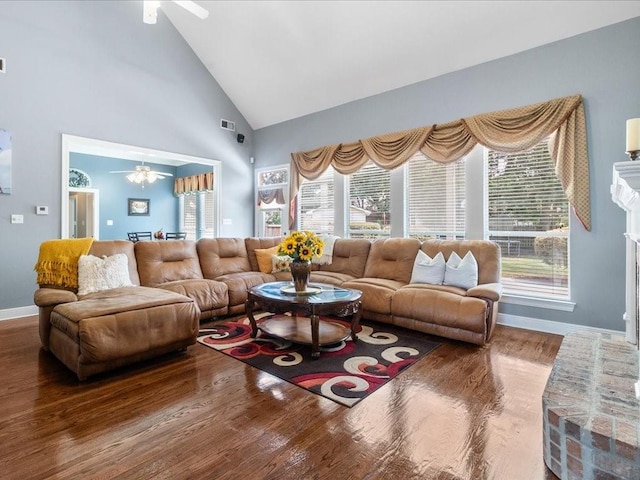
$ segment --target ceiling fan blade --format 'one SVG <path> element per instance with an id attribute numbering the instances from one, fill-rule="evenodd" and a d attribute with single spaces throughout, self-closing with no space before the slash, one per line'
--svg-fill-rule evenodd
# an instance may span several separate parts
<path id="1" fill-rule="evenodd" d="M 133 171 L 129 170 L 131 171 L 109 171 L 109 173 L 135 173 L 137 172 Z"/>
<path id="2" fill-rule="evenodd" d="M 201 6 L 190 0 L 173 0 L 173 2 L 185 9 L 196 16 L 201 19 L 206 19 L 210 13 L 206 9 Z"/>

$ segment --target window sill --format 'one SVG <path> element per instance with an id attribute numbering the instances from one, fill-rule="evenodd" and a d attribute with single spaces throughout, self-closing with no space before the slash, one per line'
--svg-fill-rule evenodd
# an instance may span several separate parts
<path id="1" fill-rule="evenodd" d="M 565 300 L 559 300 L 547 298 L 539 298 L 506 294 L 501 297 L 500 303 L 502 303 L 554 310 L 569 312 L 573 312 L 575 307 L 575 303 Z"/>

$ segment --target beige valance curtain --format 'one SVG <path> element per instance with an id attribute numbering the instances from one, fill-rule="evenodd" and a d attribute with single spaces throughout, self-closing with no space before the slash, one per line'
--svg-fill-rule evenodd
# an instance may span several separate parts
<path id="1" fill-rule="evenodd" d="M 339 173 L 347 175 L 355 172 L 370 160 L 382 168 L 391 170 L 403 164 L 419 151 L 432 160 L 442 163 L 450 163 L 469 153 L 478 143 L 493 150 L 509 153 L 519 152 L 533 147 L 547 137 L 551 136 L 549 146 L 555 169 L 571 205 L 586 230 L 591 230 L 588 159 L 584 107 L 581 95 L 575 95 L 532 105 L 474 116 L 439 125 L 427 126 L 401 132 L 387 134 L 354 142 L 327 146 L 304 152 L 292 153 L 290 197 L 294 203 L 303 177 L 310 180 L 317 179 L 330 165 Z"/>
<path id="2" fill-rule="evenodd" d="M 205 191 L 209 191 L 213 190 L 213 172 L 200 173 L 201 174 L 184 177 L 179 177 L 174 180 L 174 193 L 176 196 L 186 194 L 190 194 Z"/>

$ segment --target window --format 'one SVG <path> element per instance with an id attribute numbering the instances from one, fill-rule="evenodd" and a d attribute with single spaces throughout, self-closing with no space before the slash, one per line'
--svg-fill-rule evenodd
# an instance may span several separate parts
<path id="1" fill-rule="evenodd" d="M 195 194 L 186 194 L 184 195 L 180 195 L 179 199 L 181 216 L 180 214 L 181 223 L 180 230 L 187 233 L 187 239 L 193 240 L 197 240 L 197 198 Z"/>
<path id="2" fill-rule="evenodd" d="M 370 161 L 359 170 L 349 176 L 349 237 L 354 238 L 371 238 L 388 237 L 390 233 L 391 216 L 390 211 L 391 198 L 390 185 L 390 171 L 381 168 Z"/>
<path id="3" fill-rule="evenodd" d="M 304 180 L 301 185 L 298 196 L 298 209 L 299 229 L 312 231 L 316 233 L 334 234 L 334 173 L 333 168 L 329 167 L 318 179 L 312 181 L 308 180 Z"/>
<path id="4" fill-rule="evenodd" d="M 283 235 L 288 226 L 288 197 L 289 181 L 288 166 L 279 166 L 266 169 L 256 170 L 257 200 L 257 236 L 262 237 L 266 237 L 279 236 Z"/>
<path id="5" fill-rule="evenodd" d="M 568 241 L 569 237 L 569 203 L 558 179 L 545 141 L 526 152 L 511 155 L 487 150 L 488 216 L 489 238 L 501 245 L 502 254 L 502 279 L 505 293 L 509 294 L 569 299 Z"/>
<path id="6" fill-rule="evenodd" d="M 186 239 L 195 240 L 203 237 L 210 238 L 214 237 L 215 228 L 214 191 L 204 191 L 195 193 L 185 194 L 179 196 L 180 219 L 180 231 L 187 233 Z"/>
<path id="7" fill-rule="evenodd" d="M 443 164 L 432 161 L 419 151 L 409 161 L 406 165 L 407 178 L 406 182 L 407 200 L 407 235 L 422 240 L 429 238 L 450 239 L 465 239 L 465 160 L 461 159 L 453 163 Z"/>
<path id="8" fill-rule="evenodd" d="M 419 152 L 396 171 L 387 171 L 370 162 L 350 176 L 338 175 L 330 168 L 314 181 L 303 180 L 298 197 L 298 219 L 297 228 L 353 238 L 378 238 L 410 236 L 422 240 L 429 238 L 450 239 L 492 239 L 502 247 L 502 280 L 507 302 L 510 296 L 526 297 L 517 301 L 533 305 L 559 305 L 545 300 L 569 301 L 569 203 L 558 179 L 545 141 L 526 152 L 508 154 L 491 151 L 478 146 L 464 158 L 452 163 L 442 164 L 432 161 Z"/>

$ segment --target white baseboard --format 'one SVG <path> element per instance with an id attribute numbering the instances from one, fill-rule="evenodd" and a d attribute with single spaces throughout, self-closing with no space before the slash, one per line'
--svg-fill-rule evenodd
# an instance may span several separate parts
<path id="1" fill-rule="evenodd" d="M 29 316 L 38 315 L 38 307 L 34 305 L 29 306 L 21 307 L 0 310 L 0 321 Z"/>
<path id="2" fill-rule="evenodd" d="M 498 316 L 498 324 L 513 327 L 561 335 L 563 336 L 578 330 L 584 330 L 607 334 L 624 335 L 624 331 L 617 331 L 613 330 L 567 323 L 545 320 L 528 317 L 499 313 Z M 0 310 L 0 321 L 5 320 L 36 315 L 38 314 L 38 308 L 34 305 L 29 306 Z"/>
<path id="3" fill-rule="evenodd" d="M 500 313 L 499 312 L 497 324 L 531 330 L 561 335 L 564 336 L 568 334 L 579 330 L 584 331 L 589 331 L 606 334 L 619 335 L 624 335 L 624 331 L 618 331 L 607 329 L 553 321 Z"/>

